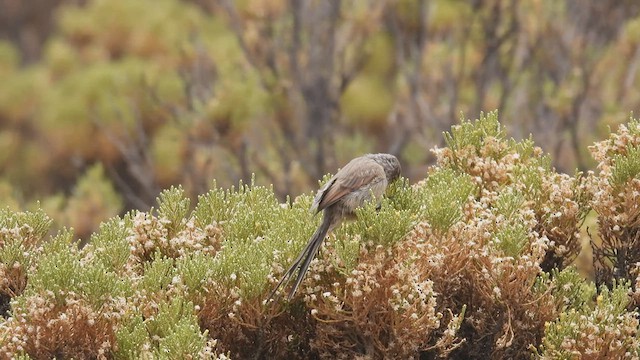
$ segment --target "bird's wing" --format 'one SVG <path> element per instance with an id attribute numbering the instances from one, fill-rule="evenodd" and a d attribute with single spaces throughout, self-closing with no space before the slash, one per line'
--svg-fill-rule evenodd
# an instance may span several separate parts
<path id="1" fill-rule="evenodd" d="M 336 180 L 336 176 L 333 176 L 330 180 L 325 183 L 318 191 L 314 199 L 311 207 L 311 211 L 316 214 L 322 210 L 324 208 L 319 208 L 321 203 L 325 197 L 328 190 L 333 184 Z"/>
<path id="2" fill-rule="evenodd" d="M 368 184 L 372 183 L 375 178 L 385 178 L 384 168 L 380 165 L 373 161 L 357 162 L 352 161 L 344 167 L 330 180 L 329 185 L 323 192 L 318 194 L 320 196 L 315 210 L 320 211 L 332 205 L 348 194 L 359 189 Z"/>

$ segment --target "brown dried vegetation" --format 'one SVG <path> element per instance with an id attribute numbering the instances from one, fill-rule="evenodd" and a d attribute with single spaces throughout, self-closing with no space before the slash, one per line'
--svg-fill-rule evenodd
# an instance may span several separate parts
<path id="1" fill-rule="evenodd" d="M 614 281 L 635 281 L 640 261 L 640 180 L 638 176 L 640 172 L 640 124 L 633 120 L 627 125 L 621 125 L 618 132 L 610 134 L 609 139 L 596 143 L 590 149 L 594 158 L 599 162 L 598 167 L 599 173 L 591 178 L 590 188 L 593 195 L 593 209 L 597 214 L 599 242 L 593 239 L 592 244 L 597 283 L 611 286 Z"/>

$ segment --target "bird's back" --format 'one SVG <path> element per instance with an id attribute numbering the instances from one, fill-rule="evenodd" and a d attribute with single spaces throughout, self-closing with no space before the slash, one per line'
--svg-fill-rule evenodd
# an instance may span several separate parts
<path id="1" fill-rule="evenodd" d="M 371 198 L 371 193 L 377 197 L 381 197 L 386 188 L 387 184 L 384 168 L 371 158 L 364 156 L 352 160 L 337 172 L 318 192 L 312 205 L 312 209 L 318 212 L 323 210 L 335 204 L 339 201 L 346 204 L 350 209 L 354 209 L 360 206 L 366 201 Z"/>

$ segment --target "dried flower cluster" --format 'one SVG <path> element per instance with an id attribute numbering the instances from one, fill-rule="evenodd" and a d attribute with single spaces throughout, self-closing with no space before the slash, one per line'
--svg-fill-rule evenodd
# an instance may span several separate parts
<path id="1" fill-rule="evenodd" d="M 4 329 L 0 329 L 0 334 L 4 332 L 9 339 L 0 349 L 0 356 L 10 358 L 15 354 L 23 352 L 36 359 L 57 357 L 68 358 L 84 358 L 107 359 L 115 343 L 115 333 L 117 321 L 122 317 L 126 307 L 124 300 L 120 299 L 109 303 L 97 310 L 76 294 L 72 293 L 65 294 L 65 303 L 59 304 L 52 293 L 45 293 L 26 297 L 13 307 L 15 312 L 10 320 L 4 324 Z"/>
<path id="2" fill-rule="evenodd" d="M 214 224 L 209 224 L 203 229 L 196 227 L 194 219 L 188 220 L 181 231 L 170 237 L 169 230 L 167 225 L 171 223 L 166 217 L 158 217 L 148 213 L 142 212 L 137 212 L 133 218 L 133 226 L 131 229 L 131 234 L 127 239 L 130 245 L 133 257 L 141 261 L 147 261 L 152 258 L 158 252 L 163 255 L 172 258 L 177 258 L 192 252 L 201 252 L 211 254 L 215 254 L 220 247 L 222 239 L 221 229 Z"/>
<path id="3" fill-rule="evenodd" d="M 465 358 L 469 357 L 514 358 L 526 353 L 531 344 L 539 342 L 543 335 L 545 322 L 553 320 L 559 310 L 553 295 L 540 289 L 537 285 L 543 272 L 564 268 L 571 263 L 580 251 L 580 226 L 587 210 L 584 180 L 580 176 L 574 177 L 554 172 L 547 156 L 529 140 L 518 142 L 506 138 L 494 112 L 473 122 L 466 122 L 454 127 L 446 136 L 449 147 L 435 150 L 438 168 L 450 168 L 468 175 L 477 186 L 476 196 L 464 205 L 464 218 L 443 234 L 434 231 L 429 223 L 420 223 L 408 239 L 421 245 L 422 263 L 428 266 L 424 271 L 433 282 L 440 307 L 454 313 L 465 307 L 465 316 L 458 335 L 464 342 L 453 354 Z"/>
<path id="4" fill-rule="evenodd" d="M 334 274 L 335 283 L 328 285 L 327 281 L 334 269 L 327 260 L 317 261 L 311 271 L 304 298 L 315 324 L 315 332 L 311 344 L 321 357 L 347 359 L 363 356 L 370 358 L 388 358 L 392 357 L 415 358 L 421 350 L 426 348 L 434 330 L 440 327 L 441 314 L 436 311 L 436 298 L 433 288 L 433 283 L 420 268 L 420 260 L 416 253 L 405 248 L 406 243 L 402 242 L 391 248 L 385 248 L 379 245 L 369 251 L 363 245 L 357 266 L 342 278 Z"/>
<path id="5" fill-rule="evenodd" d="M 556 268 L 561 269 L 572 263 L 581 249 L 580 232 L 579 228 L 586 215 L 588 198 L 583 179 L 579 174 L 575 177 L 557 173 L 551 168 L 549 157 L 529 139 L 518 142 L 506 138 L 495 112 L 482 116 L 474 122 L 467 122 L 454 126 L 446 137 L 449 147 L 435 150 L 439 167 L 450 167 L 470 175 L 480 189 L 480 198 L 490 199 L 488 192 L 500 192 L 508 188 L 524 196 L 522 206 L 532 210 L 537 220 L 534 231 L 549 239 L 549 248 L 541 267 L 546 271 Z"/>
<path id="6" fill-rule="evenodd" d="M 446 234 L 439 236 L 432 231 L 428 223 L 420 223 L 406 241 L 414 245 L 405 247 L 420 257 L 418 270 L 434 282 L 433 288 L 437 295 L 438 307 L 443 314 L 447 310 L 456 314 L 466 308 L 457 339 L 459 348 L 452 353 L 457 356 L 477 358 L 488 356 L 492 358 L 511 358 L 527 352 L 527 347 L 542 336 L 545 322 L 554 318 L 555 308 L 551 294 L 538 291 L 534 286 L 541 271 L 540 266 L 549 241 L 531 230 L 536 220 L 524 209 L 516 216 L 528 229 L 517 254 L 513 252 L 514 239 L 507 237 L 519 234 L 519 230 L 511 234 L 512 224 L 479 202 L 467 205 L 467 218 L 452 227 Z M 501 240 L 499 234 L 506 234 Z M 441 336 L 447 335 L 445 329 Z"/>

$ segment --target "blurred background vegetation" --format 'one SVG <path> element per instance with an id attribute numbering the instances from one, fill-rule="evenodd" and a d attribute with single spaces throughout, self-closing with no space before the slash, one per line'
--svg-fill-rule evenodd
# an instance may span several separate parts
<path id="1" fill-rule="evenodd" d="M 626 121 L 640 105 L 640 3 L 634 0 L 471 0 L 379 0 L 355 1 L 289 0 L 0 0 L 0 204 L 15 209 L 32 209 L 39 203 L 59 224 L 72 226 L 78 236 L 86 238 L 103 219 L 134 208 L 145 210 L 153 205 L 160 190 L 179 183 L 191 197 L 207 192 L 215 178 L 221 188 L 250 181 L 254 172 L 256 184 L 272 184 L 277 197 L 294 196 L 316 188 L 318 178 L 364 152 L 388 152 L 398 155 L 410 180 L 422 179 L 435 159 L 428 149 L 445 144 L 442 133 L 460 120 L 462 114 L 474 118 L 482 111 L 499 110 L 501 120 L 517 140 L 529 136 L 551 156 L 558 171 L 591 170 L 595 165 L 586 147 L 607 136 L 609 127 Z"/>

